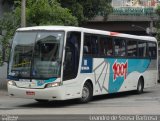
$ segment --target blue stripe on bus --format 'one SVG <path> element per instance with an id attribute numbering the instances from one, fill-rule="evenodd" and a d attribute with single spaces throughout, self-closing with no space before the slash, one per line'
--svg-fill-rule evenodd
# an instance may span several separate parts
<path id="1" fill-rule="evenodd" d="M 36 80 L 37 82 L 37 86 L 41 86 L 47 83 L 52 83 L 53 82 L 58 78 L 49 78 L 51 79 L 43 80 Z"/>

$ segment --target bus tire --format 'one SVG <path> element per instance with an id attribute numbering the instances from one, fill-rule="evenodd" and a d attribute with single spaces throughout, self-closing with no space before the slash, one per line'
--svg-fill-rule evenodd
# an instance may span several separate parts
<path id="1" fill-rule="evenodd" d="M 139 94 L 143 93 L 144 85 L 144 83 L 143 78 L 140 78 L 137 85 L 137 91 L 136 89 L 137 94 Z"/>
<path id="2" fill-rule="evenodd" d="M 93 95 L 93 88 L 89 82 L 86 82 L 83 87 L 82 92 L 82 97 L 79 99 L 80 103 L 86 103 L 90 101 L 92 99 Z"/>
<path id="3" fill-rule="evenodd" d="M 45 103 L 50 101 L 48 100 L 40 99 L 36 99 L 34 100 L 40 103 Z"/>

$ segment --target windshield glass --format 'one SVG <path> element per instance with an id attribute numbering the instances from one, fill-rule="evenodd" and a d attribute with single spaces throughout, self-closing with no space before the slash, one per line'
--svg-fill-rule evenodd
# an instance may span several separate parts
<path id="1" fill-rule="evenodd" d="M 11 54 L 11 58 L 9 66 L 9 75 L 12 76 L 20 78 L 38 78 L 42 79 L 43 78 L 47 78 L 56 77 L 60 75 L 60 69 L 61 65 L 60 65 L 62 53 L 62 48 L 64 36 L 64 32 L 55 32 L 51 31 L 39 32 L 31 31 L 33 32 L 29 32 L 25 31 L 27 32 L 17 32 L 15 35 L 13 42 Z"/>
<path id="2" fill-rule="evenodd" d="M 33 71 L 32 75 L 37 78 L 43 78 L 56 77 L 60 75 L 60 64 L 62 53 L 62 46 L 63 38 L 64 34 L 59 32 L 39 32 L 37 36 L 37 39 L 35 45 L 34 57 L 33 66 Z"/>

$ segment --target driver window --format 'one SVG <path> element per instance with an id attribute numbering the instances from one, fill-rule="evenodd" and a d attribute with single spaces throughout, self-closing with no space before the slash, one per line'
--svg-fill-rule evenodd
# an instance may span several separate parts
<path id="1" fill-rule="evenodd" d="M 59 41 L 56 40 L 56 37 L 52 36 L 51 36 L 44 38 L 40 40 L 37 42 L 35 47 L 36 51 L 35 50 L 36 54 L 35 53 L 36 57 L 39 57 L 41 61 L 55 61 L 56 59 L 57 57 L 58 59 L 59 53 L 59 45 L 60 45 Z"/>

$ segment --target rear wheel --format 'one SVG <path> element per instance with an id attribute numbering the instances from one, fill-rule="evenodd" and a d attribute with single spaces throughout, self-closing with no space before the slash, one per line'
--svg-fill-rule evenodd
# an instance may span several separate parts
<path id="1" fill-rule="evenodd" d="M 86 82 L 83 87 L 82 92 L 82 96 L 79 101 L 82 103 L 86 103 L 90 101 L 92 99 L 93 95 L 93 89 L 90 83 Z"/>
<path id="2" fill-rule="evenodd" d="M 138 94 L 139 94 L 143 93 L 144 85 L 143 79 L 141 78 L 140 78 L 137 85 L 137 90 L 136 90 Z"/>

